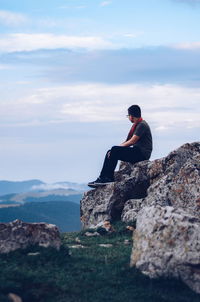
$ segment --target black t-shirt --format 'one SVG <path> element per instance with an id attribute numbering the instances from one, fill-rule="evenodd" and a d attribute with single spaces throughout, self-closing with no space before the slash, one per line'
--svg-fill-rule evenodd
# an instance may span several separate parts
<path id="1" fill-rule="evenodd" d="M 136 127 L 135 131 L 134 131 L 133 135 L 136 135 L 140 137 L 139 139 L 134 146 L 138 146 L 140 149 L 145 158 L 145 159 L 149 159 L 151 155 L 152 149 L 152 144 L 153 146 L 152 140 L 152 136 L 150 128 L 146 121 L 142 120 Z"/>

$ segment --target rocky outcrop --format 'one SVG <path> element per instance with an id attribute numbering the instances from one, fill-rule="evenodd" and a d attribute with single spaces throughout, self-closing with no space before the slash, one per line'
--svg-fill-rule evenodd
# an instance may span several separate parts
<path id="1" fill-rule="evenodd" d="M 50 246 L 59 249 L 61 244 L 60 234 L 58 229 L 55 225 L 44 223 L 26 223 L 19 220 L 14 221 L 9 223 L 0 223 L 0 253 L 7 253 L 11 251 L 21 248 L 25 248 L 32 245 L 37 245 L 45 247 L 49 247 Z"/>
<path id="2" fill-rule="evenodd" d="M 182 279 L 187 285 L 200 294 L 200 219 L 197 218 L 181 209 L 175 209 L 171 207 L 152 206 L 143 208 L 138 215 L 137 222 L 137 227 L 134 233 L 134 245 L 131 257 L 131 265 L 135 266 L 145 274 L 153 278 L 161 276 L 170 277 L 174 277 Z"/>
<path id="3" fill-rule="evenodd" d="M 149 171 L 151 179 L 151 185 L 148 190 L 148 196 L 146 200 L 148 204 L 159 204 L 162 206 L 168 205 L 177 208 L 191 209 L 194 213 L 199 210 L 200 202 L 200 143 L 194 143 L 192 144 L 187 144 L 183 146 L 175 151 L 171 152 L 166 158 L 160 160 L 154 161 L 150 167 Z"/>
<path id="4" fill-rule="evenodd" d="M 121 220 L 127 222 L 131 222 L 137 220 L 136 229 L 134 232 L 134 245 L 131 257 L 131 265 L 134 265 L 144 273 L 151 277 L 166 276 L 173 276 L 181 279 L 196 292 L 200 293 L 200 199 L 200 142 L 186 144 L 171 153 L 166 157 L 152 161 L 144 161 L 133 165 L 129 163 L 122 163 L 119 171 L 115 173 L 116 182 L 112 184 L 86 192 L 81 202 L 81 211 L 83 227 L 88 228 L 96 227 L 101 224 L 106 220 Z"/>
<path id="5" fill-rule="evenodd" d="M 144 162 L 138 163 L 133 166 L 133 165 L 126 163 L 122 164 L 119 171 L 115 173 L 116 182 L 107 185 L 93 190 L 91 190 L 85 193 L 83 198 L 81 201 L 81 218 L 84 228 L 91 228 L 96 226 L 103 221 L 108 220 L 120 220 L 123 209 L 126 201 L 132 198 L 136 199 L 145 197 L 147 194 L 147 189 L 149 185 L 149 179 L 147 174 L 147 170 L 149 162 L 145 160 Z"/>
<path id="6" fill-rule="evenodd" d="M 193 143 L 184 145 L 172 152 L 166 157 L 152 161 L 144 161 L 133 165 L 129 163 L 122 163 L 119 171 L 115 173 L 116 182 L 90 191 L 86 192 L 81 202 L 81 218 L 84 228 L 93 227 L 105 220 L 122 220 L 128 222 L 136 219 L 139 211 L 144 207 L 158 204 L 162 206 L 172 206 L 176 208 L 181 208 L 192 211 L 198 218 L 200 206 L 200 178 L 199 174 L 200 168 L 200 143 Z"/>

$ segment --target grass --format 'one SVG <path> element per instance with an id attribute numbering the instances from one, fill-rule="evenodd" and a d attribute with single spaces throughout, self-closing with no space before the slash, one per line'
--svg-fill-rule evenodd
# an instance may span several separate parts
<path id="1" fill-rule="evenodd" d="M 131 240 L 131 233 L 127 231 L 124 224 L 119 223 L 115 225 L 116 232 L 102 236 L 96 237 L 85 237 L 84 232 L 66 233 L 62 233 L 62 246 L 60 251 L 48 248 L 31 247 L 25 250 L 19 250 L 6 254 L 0 255 L 0 302 L 9 302 L 7 297 L 8 293 L 14 293 L 20 296 L 24 302 L 121 302 L 141 302 L 145 301 L 152 302 L 200 302 L 200 296 L 194 293 L 180 281 L 172 279 L 168 280 L 164 279 L 152 280 L 142 274 L 134 268 L 130 268 L 129 265 L 132 243 L 128 245 L 124 244 L 124 240 Z M 102 247 L 98 244 L 112 244 L 112 247 Z M 40 254 L 33 256 L 28 255 L 29 252 L 39 252 Z M 72 248 L 72 246 L 80 244 L 85 248 Z"/>

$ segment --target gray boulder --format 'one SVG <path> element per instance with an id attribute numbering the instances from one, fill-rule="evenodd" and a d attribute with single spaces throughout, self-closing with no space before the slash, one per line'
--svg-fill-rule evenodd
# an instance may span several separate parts
<path id="1" fill-rule="evenodd" d="M 149 183 L 149 187 L 147 191 L 147 196 L 143 199 L 133 199 L 126 201 L 122 213 L 122 220 L 126 222 L 136 220 L 138 212 L 145 206 L 159 205 L 164 206 L 172 206 L 177 209 L 181 208 L 188 212 L 192 213 L 199 218 L 200 202 L 200 143 L 193 143 L 191 144 L 186 144 L 169 154 L 168 156 L 148 163 L 147 172 Z"/>
<path id="2" fill-rule="evenodd" d="M 168 206 L 164 207 L 158 206 L 144 207 L 138 215 L 137 222 L 137 226 L 133 236 L 134 245 L 131 257 L 131 266 L 136 266 L 143 273 L 153 278 L 163 276 L 180 278 L 192 289 L 198 293 L 200 293 L 200 220 L 193 215 L 191 215 L 181 209 L 176 209 Z"/>
<path id="3" fill-rule="evenodd" d="M 166 157 L 152 161 L 144 161 L 139 163 L 133 164 L 122 162 L 119 171 L 115 172 L 115 176 L 116 182 L 96 189 L 91 190 L 85 193 L 81 203 L 81 218 L 84 228 L 94 227 L 106 220 L 122 220 L 126 222 L 135 220 L 139 211 L 144 207 L 158 204 L 162 206 L 172 206 L 176 208 L 182 208 L 193 213 L 197 217 L 199 216 L 200 202 L 200 177 L 199 173 L 200 169 L 200 143 L 196 143 L 186 144 L 171 153 Z"/>
<path id="4" fill-rule="evenodd" d="M 137 220 L 136 230 L 134 232 L 134 245 L 131 257 L 131 265 L 134 265 L 144 273 L 153 278 L 161 276 L 181 278 L 185 283 L 198 293 L 200 293 L 200 178 L 200 143 L 196 142 L 189 144 L 185 144 L 172 152 L 166 157 L 152 161 L 144 161 L 133 165 L 129 163 L 121 163 L 119 171 L 115 173 L 115 183 L 86 192 L 81 202 L 81 211 L 83 226 L 85 228 L 95 227 L 101 224 L 106 220 L 121 220 L 127 222 L 131 222 Z"/>
<path id="5" fill-rule="evenodd" d="M 15 250 L 21 248 L 25 248 L 31 245 L 37 245 L 45 247 L 49 247 L 50 246 L 55 248 L 59 250 L 61 243 L 60 234 L 57 226 L 51 224 L 43 223 L 26 223 L 19 220 L 14 221 L 9 223 L 0 223 L 0 253 L 7 253 Z"/>
<path id="6" fill-rule="evenodd" d="M 119 171 L 115 173 L 115 182 L 102 187 L 97 188 L 89 191 L 85 193 L 81 202 L 81 219 L 84 228 L 91 228 L 95 227 L 104 221 L 109 220 L 120 220 L 123 209 L 126 201 L 132 198 L 136 199 L 145 197 L 147 194 L 147 189 L 149 186 L 149 177 L 147 172 L 149 161 L 144 161 L 134 165 L 127 163 L 122 163 Z"/>
<path id="7" fill-rule="evenodd" d="M 131 199 L 125 202 L 121 217 L 121 219 L 122 221 L 127 223 L 132 222 L 137 220 L 137 217 L 138 213 L 145 204 L 145 199 Z"/>
<path id="8" fill-rule="evenodd" d="M 149 167 L 150 181 L 151 184 L 148 190 L 148 195 L 145 202 L 149 205 L 158 204 L 162 206 L 172 206 L 176 208 L 182 208 L 186 210 L 191 210 L 195 213 L 199 209 L 200 187 L 200 143 L 193 143 L 191 144 L 186 144 L 176 150 L 172 152 L 165 158 L 158 160 L 153 161 Z"/>

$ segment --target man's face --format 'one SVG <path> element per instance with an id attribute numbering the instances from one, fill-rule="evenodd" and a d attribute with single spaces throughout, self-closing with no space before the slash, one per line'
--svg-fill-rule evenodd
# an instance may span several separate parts
<path id="1" fill-rule="evenodd" d="M 130 115 L 128 116 L 130 121 L 133 123 L 135 123 L 137 120 L 137 118 L 133 117 L 135 116 Z"/>

